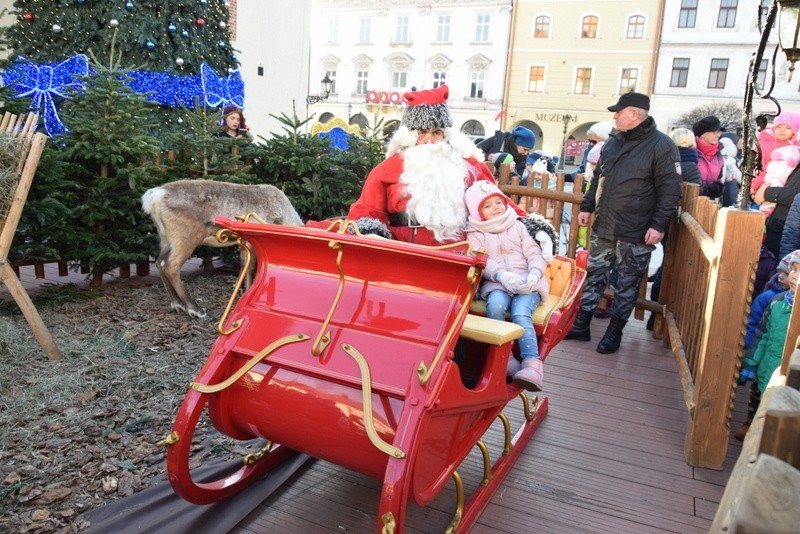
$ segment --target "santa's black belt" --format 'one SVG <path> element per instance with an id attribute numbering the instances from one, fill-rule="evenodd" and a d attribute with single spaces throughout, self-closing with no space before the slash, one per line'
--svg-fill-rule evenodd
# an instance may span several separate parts
<path id="1" fill-rule="evenodd" d="M 399 227 L 403 226 L 407 226 L 411 228 L 419 228 L 423 226 L 417 222 L 413 217 L 409 217 L 408 212 L 388 212 L 388 222 L 390 226 Z"/>

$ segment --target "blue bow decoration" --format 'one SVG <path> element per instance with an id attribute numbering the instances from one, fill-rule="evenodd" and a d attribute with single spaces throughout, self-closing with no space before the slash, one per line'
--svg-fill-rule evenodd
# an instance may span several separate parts
<path id="1" fill-rule="evenodd" d="M 240 109 L 244 109 L 244 83 L 238 68 L 226 77 L 218 76 L 209 65 L 203 63 L 201 66 L 201 75 L 204 98 L 207 106 L 213 107 L 233 105 Z"/>
<path id="2" fill-rule="evenodd" d="M 348 141 L 352 134 L 339 127 L 334 127 L 328 132 L 319 132 L 318 137 L 328 139 L 332 147 L 339 150 L 349 150 L 349 141 Z"/>
<path id="3" fill-rule="evenodd" d="M 54 97 L 63 98 L 68 98 L 67 92 L 71 89 L 80 90 L 83 86 L 83 81 L 79 80 L 76 76 L 87 76 L 89 71 L 88 60 L 82 53 L 69 58 L 58 64 L 52 63 L 36 64 L 21 56 L 11 65 L 7 68 L 4 74 L 4 84 L 12 85 L 18 97 L 32 97 L 30 109 L 35 111 L 44 117 L 45 129 L 50 136 L 68 131 L 58 116 Z"/>

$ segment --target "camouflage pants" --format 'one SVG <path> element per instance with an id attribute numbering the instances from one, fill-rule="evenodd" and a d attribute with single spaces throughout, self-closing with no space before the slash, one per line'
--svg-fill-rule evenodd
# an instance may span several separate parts
<path id="1" fill-rule="evenodd" d="M 627 320 L 635 304 L 642 275 L 647 271 L 654 246 L 603 239 L 594 234 L 591 238 L 591 247 L 587 270 L 587 277 L 580 305 L 581 309 L 587 311 L 593 311 L 602 297 L 608 283 L 610 272 L 616 255 L 617 269 L 617 279 L 614 299 L 611 306 L 610 312 L 612 316 Z"/>

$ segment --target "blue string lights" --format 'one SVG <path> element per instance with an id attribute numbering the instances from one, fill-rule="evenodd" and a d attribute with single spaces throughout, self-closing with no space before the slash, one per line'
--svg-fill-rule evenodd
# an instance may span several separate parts
<path id="1" fill-rule="evenodd" d="M 147 95 L 147 101 L 164 106 L 194 108 L 198 101 L 209 107 L 233 105 L 244 108 L 244 83 L 239 69 L 235 69 L 226 76 L 220 76 L 208 64 L 201 64 L 200 75 L 183 76 L 143 70 L 132 71 L 127 73 L 131 80 L 128 84 L 134 92 Z M 60 63 L 35 63 L 21 56 L 3 72 L 3 84 L 11 87 L 16 97 L 31 97 L 31 110 L 38 112 L 43 117 L 46 131 L 50 136 L 68 131 L 58 116 L 57 107 L 59 99 L 68 98 L 69 90 L 81 90 L 84 82 L 76 77 L 89 75 L 90 69 L 86 55 L 78 54 Z"/>

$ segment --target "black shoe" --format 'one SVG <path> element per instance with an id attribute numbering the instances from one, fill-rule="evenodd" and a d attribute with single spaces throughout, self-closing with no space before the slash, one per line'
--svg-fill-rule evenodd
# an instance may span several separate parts
<path id="1" fill-rule="evenodd" d="M 612 316 L 609 326 L 608 326 L 604 335 L 596 349 L 597 352 L 603 354 L 609 354 L 614 353 L 619 349 L 622 336 L 622 332 L 627 322 L 628 321 Z"/>
<path id="2" fill-rule="evenodd" d="M 593 317 L 600 319 L 605 319 L 610 317 L 610 312 L 608 309 L 600 308 L 596 308 L 593 313 Z"/>
<path id="3" fill-rule="evenodd" d="M 570 340 L 589 341 L 591 340 L 590 324 L 593 316 L 591 312 L 580 309 L 578 312 L 572 327 L 566 335 L 564 339 Z"/>
<path id="4" fill-rule="evenodd" d="M 654 325 L 656 317 L 656 313 L 651 313 L 651 314 L 646 324 L 646 328 L 649 332 L 650 331 L 654 330 Z"/>

